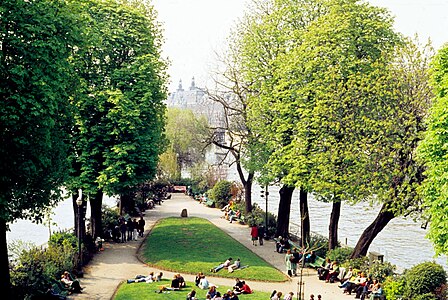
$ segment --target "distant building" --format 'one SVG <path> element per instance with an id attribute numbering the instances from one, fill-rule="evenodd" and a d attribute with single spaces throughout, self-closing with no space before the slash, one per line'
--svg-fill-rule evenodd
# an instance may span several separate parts
<path id="1" fill-rule="evenodd" d="M 194 114 L 198 116 L 201 115 L 206 117 L 211 127 L 222 127 L 224 120 L 223 110 L 220 104 L 210 100 L 207 95 L 204 89 L 196 87 L 194 78 L 193 76 L 190 86 L 188 90 L 184 90 L 182 84 L 182 80 L 180 80 L 177 90 L 169 95 L 167 102 L 167 107 L 176 107 L 184 109 L 188 109 L 192 110 Z"/>

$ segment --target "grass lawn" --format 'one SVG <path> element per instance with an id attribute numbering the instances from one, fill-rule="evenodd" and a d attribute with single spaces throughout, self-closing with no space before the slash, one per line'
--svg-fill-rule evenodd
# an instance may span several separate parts
<path id="1" fill-rule="evenodd" d="M 143 252 L 143 258 L 149 265 L 166 270 L 182 273 L 196 274 L 201 271 L 206 275 L 264 281 L 274 281 L 278 282 L 287 280 L 286 276 L 224 232 L 212 224 L 207 220 L 199 218 L 173 218 L 161 219 L 156 225 L 146 240 Z M 229 273 L 225 268 L 217 273 L 210 272 L 210 269 L 218 265 L 230 257 L 241 260 L 241 265 L 249 267 Z"/>
<path id="2" fill-rule="evenodd" d="M 171 283 L 169 279 L 165 279 L 160 282 L 149 283 L 138 283 L 128 284 L 124 283 L 120 285 L 113 300 L 145 299 L 158 300 L 174 300 L 185 299 L 187 294 L 194 288 L 196 290 L 198 299 L 205 299 L 207 291 L 206 290 L 202 290 L 194 286 L 195 283 L 187 282 L 187 287 L 179 291 L 168 291 L 164 293 L 157 293 L 159 290 L 159 286 L 164 285 L 169 287 Z M 239 295 L 239 299 L 244 300 L 269 299 L 271 293 L 267 292 L 261 292 L 255 291 L 253 294 Z M 219 286 L 217 290 L 222 294 L 228 290 L 226 289 L 231 289 L 231 287 Z"/>

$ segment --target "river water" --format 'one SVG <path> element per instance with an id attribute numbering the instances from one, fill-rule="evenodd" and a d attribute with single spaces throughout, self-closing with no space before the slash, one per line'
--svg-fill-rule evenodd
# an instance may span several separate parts
<path id="1" fill-rule="evenodd" d="M 435 258 L 432 245 L 425 237 L 427 230 L 421 229 L 420 224 L 409 219 L 397 218 L 389 223 L 383 231 L 379 234 L 370 247 L 370 251 L 378 252 L 384 255 L 385 260 L 397 265 L 401 269 L 407 268 L 420 262 L 433 260 L 442 265 L 448 270 L 447 260 L 446 256 Z M 343 203 L 339 225 L 339 240 L 353 247 L 363 231 L 375 218 L 378 212 L 379 208 L 366 207 L 360 204 L 351 206 Z M 19 240 L 41 245 L 47 242 L 49 235 L 49 229 L 46 225 L 32 223 L 28 221 L 20 220 L 11 225 L 11 230 L 8 234 L 8 241 Z M 310 222 L 312 231 L 328 237 L 329 218 L 331 211 L 331 203 L 325 203 L 317 201 L 310 196 L 309 201 Z M 55 209 L 52 218 L 52 231 L 61 230 L 73 227 L 74 223 L 71 198 L 63 200 Z M 278 187 L 274 186 L 269 188 L 268 211 L 277 214 L 279 198 Z M 294 191 L 293 202 L 291 206 L 291 222 L 299 225 L 299 202 L 298 191 Z M 254 185 L 253 190 L 253 202 L 258 204 L 261 208 L 265 209 L 265 199 L 260 197 L 261 187 Z M 105 196 L 104 201 L 106 205 L 112 206 L 116 204 L 116 199 Z M 88 208 L 87 216 L 91 215 Z"/>
<path id="2" fill-rule="evenodd" d="M 421 223 L 417 223 L 410 219 L 399 217 L 392 220 L 380 234 L 375 239 L 369 249 L 369 251 L 379 252 L 384 255 L 384 259 L 398 266 L 400 270 L 407 268 L 424 261 L 435 261 L 443 266 L 448 271 L 447 256 L 434 257 L 435 253 L 432 246 L 431 242 L 425 238 L 427 231 L 421 228 Z M 356 245 L 358 239 L 364 230 L 376 217 L 380 207 L 375 208 L 362 204 L 350 205 L 342 203 L 339 225 L 339 240 L 344 243 L 352 247 Z M 333 204 L 317 201 L 310 194 L 308 200 L 310 219 L 311 231 L 328 237 L 329 219 Z M 279 187 L 275 186 L 269 187 L 268 207 L 268 211 L 277 215 L 279 199 Z M 290 219 L 292 223 L 300 224 L 299 197 L 299 191 L 295 190 L 293 196 Z M 253 202 L 258 204 L 264 210 L 266 203 L 264 198 L 260 197 L 261 189 L 259 186 L 253 186 Z"/>

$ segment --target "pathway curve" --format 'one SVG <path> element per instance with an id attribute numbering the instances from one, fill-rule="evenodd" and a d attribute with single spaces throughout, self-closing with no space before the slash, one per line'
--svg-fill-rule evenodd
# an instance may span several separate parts
<path id="1" fill-rule="evenodd" d="M 152 271 L 156 273 L 160 271 L 141 262 L 136 256 L 143 239 L 124 243 L 104 243 L 104 251 L 98 253 L 84 270 L 84 276 L 81 280 L 82 285 L 85 289 L 82 294 L 74 294 L 69 299 L 111 299 L 119 283 L 138 274 L 146 274 Z M 244 225 L 230 223 L 222 218 L 223 213 L 218 209 L 208 208 L 187 196 L 183 194 L 172 194 L 172 198 L 163 202 L 163 204 L 151 210 L 147 210 L 144 217 L 146 222 L 145 231 L 145 236 L 159 219 L 172 216 L 180 216 L 182 209 L 186 208 L 189 216 L 199 217 L 207 219 L 278 269 L 285 273 L 284 262 L 284 255 L 277 253 L 273 241 L 265 241 L 264 246 L 253 246 L 250 237 L 250 228 Z M 309 299 L 309 294 L 314 293 L 317 300 L 317 294 L 321 294 L 323 300 L 345 300 L 353 298 L 342 294 L 336 283 L 332 284 L 318 280 L 315 270 L 305 268 L 303 277 L 305 293 L 305 299 Z M 292 291 L 296 294 L 298 290 L 298 277 L 294 277 L 287 282 L 278 283 L 247 281 L 250 287 L 255 291 L 259 290 L 269 292 L 275 289 L 284 293 Z M 214 277 L 208 276 L 209 280 L 215 284 L 231 286 L 235 283 L 233 279 Z M 194 275 L 182 274 L 187 281 L 194 281 Z M 163 271 L 165 278 L 172 278 L 174 272 Z"/>

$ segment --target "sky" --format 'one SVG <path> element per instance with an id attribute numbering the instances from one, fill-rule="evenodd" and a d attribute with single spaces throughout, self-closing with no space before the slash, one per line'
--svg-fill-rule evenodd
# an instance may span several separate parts
<path id="1" fill-rule="evenodd" d="M 209 75 L 215 65 L 215 52 L 226 47 L 226 39 L 230 33 L 230 30 L 243 15 L 246 7 L 247 0 L 151 0 L 158 13 L 158 19 L 161 23 L 164 31 L 165 43 L 163 47 L 163 56 L 168 58 L 171 64 L 168 70 L 170 81 L 169 91 L 174 92 L 181 79 L 185 90 L 190 86 L 192 77 L 195 77 L 196 86 L 203 87 L 211 83 Z M 395 18 L 395 29 L 408 37 L 417 33 L 421 40 L 425 41 L 430 37 L 436 50 L 448 41 L 448 0 L 369 0 L 370 4 L 387 8 Z"/>

